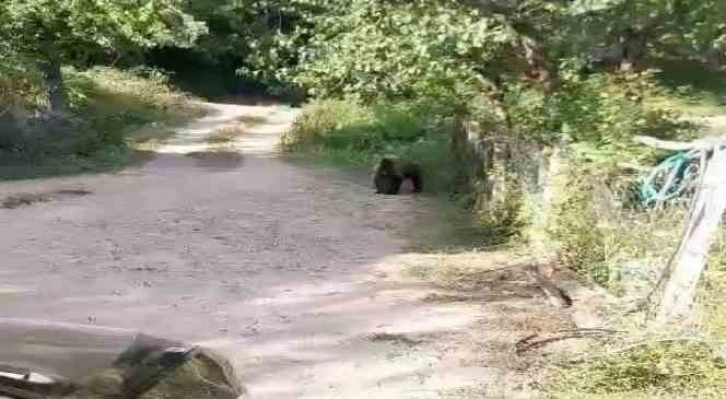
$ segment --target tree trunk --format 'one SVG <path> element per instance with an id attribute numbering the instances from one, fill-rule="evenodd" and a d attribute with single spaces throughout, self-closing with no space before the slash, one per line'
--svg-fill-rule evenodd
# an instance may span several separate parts
<path id="1" fill-rule="evenodd" d="M 455 165 L 455 174 L 453 184 L 453 188 L 454 194 L 462 194 L 468 192 L 470 187 L 470 180 L 469 147 L 468 134 L 464 117 L 458 113 L 454 118 L 454 124 L 451 139 L 451 145 L 450 149 Z"/>
<path id="2" fill-rule="evenodd" d="M 694 207 L 684 239 L 675 258 L 673 268 L 666 284 L 658 316 L 661 322 L 672 323 L 677 322 L 689 314 L 700 278 L 706 266 L 707 256 L 716 234 L 726 208 L 726 179 L 722 173 L 726 168 L 726 150 L 716 149 L 704 172 L 703 183 L 695 199 Z"/>
<path id="3" fill-rule="evenodd" d="M 620 39 L 621 58 L 619 64 L 619 69 L 623 71 L 638 71 L 645 68 L 644 64 L 647 53 L 647 44 L 648 42 L 647 31 L 643 30 L 637 30 L 630 28 L 623 33 Z"/>
<path id="4" fill-rule="evenodd" d="M 60 60 L 53 58 L 39 63 L 39 68 L 43 76 L 44 85 L 47 93 L 47 97 L 51 113 L 62 113 L 67 109 L 68 103 L 67 94 L 63 79 Z"/>

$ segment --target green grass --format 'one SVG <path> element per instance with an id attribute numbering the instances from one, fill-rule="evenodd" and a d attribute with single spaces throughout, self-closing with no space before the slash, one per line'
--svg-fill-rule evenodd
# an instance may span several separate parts
<path id="1" fill-rule="evenodd" d="M 131 151 L 136 145 L 162 141 L 171 135 L 174 128 L 204 114 L 204 110 L 193 98 L 170 87 L 163 76 L 154 74 L 144 77 L 125 71 L 108 68 L 95 68 L 85 71 L 70 69 L 64 70 L 70 103 L 70 112 L 56 124 L 42 124 L 26 132 L 6 135 L 0 148 L 14 148 L 14 150 L 0 150 L 0 180 L 9 180 L 72 174 L 111 171 L 134 162 L 138 159 Z"/>
<path id="2" fill-rule="evenodd" d="M 404 103 L 386 103 L 370 106 L 365 106 L 351 101 L 339 100 L 327 100 L 308 104 L 295 122 L 292 129 L 283 138 L 283 145 L 287 152 L 309 160 L 314 159 L 325 164 L 347 168 L 363 168 L 370 172 L 382 156 L 393 156 L 418 163 L 422 167 L 427 192 L 450 192 L 452 174 L 452 162 L 448 149 L 446 124 L 432 116 L 424 114 L 412 104 Z"/>
<path id="3" fill-rule="evenodd" d="M 665 89 L 665 94 L 654 99 L 655 104 L 668 105 L 675 108 L 688 115 L 695 116 L 713 116 L 726 114 L 726 71 L 720 71 L 709 68 L 695 61 L 664 59 L 655 60 L 652 66 L 662 71 L 656 75 L 660 86 Z"/>
<path id="4" fill-rule="evenodd" d="M 202 106 L 195 103 L 194 99 L 168 85 L 165 76 L 155 75 L 144 77 L 125 71 L 100 67 L 85 71 L 67 70 L 66 74 L 74 112 L 90 121 L 97 132 L 120 132 L 125 140 L 142 141 L 155 138 L 162 139 L 168 136 L 168 128 L 183 124 L 203 115 L 205 111 Z"/>
<path id="5" fill-rule="evenodd" d="M 666 329 L 654 326 L 647 335 L 642 312 L 626 315 L 620 313 L 624 308 L 628 312 L 651 292 L 662 269 L 678 246 L 686 222 L 686 209 L 675 206 L 660 210 L 622 209 L 614 213 L 603 203 L 591 198 L 589 203 L 597 218 L 587 223 L 564 223 L 556 217 L 551 221 L 567 232 L 561 249 L 561 256 L 574 255 L 571 260 L 581 264 L 573 266 L 591 280 L 604 273 L 608 278 L 601 282 L 622 300 L 612 315 L 614 325 L 624 325 L 634 333 L 619 335 L 584 352 L 581 360 L 565 362 L 553 368 L 547 388 L 550 398 L 575 399 L 657 398 L 664 399 L 689 398 L 720 398 L 726 386 L 726 370 L 721 352 L 726 334 L 726 318 L 723 313 L 726 295 L 726 229 L 722 229 L 713 249 L 700 291 L 697 323 L 685 322 L 681 325 Z M 578 189 L 592 192 L 594 197 L 608 198 L 597 185 L 585 187 L 567 182 L 567 196 L 577 196 Z M 582 209 L 572 202 L 565 201 L 561 210 L 571 219 L 579 220 Z M 593 260 L 592 253 L 598 254 L 597 260 Z M 583 172 L 577 172 L 582 176 L 588 176 Z"/>
<path id="6" fill-rule="evenodd" d="M 233 122 L 219 128 L 215 131 L 206 139 L 209 144 L 222 144 L 231 142 L 235 141 L 245 134 L 244 125 L 238 122 Z"/>
<path id="7" fill-rule="evenodd" d="M 571 364 L 562 365 L 552 370 L 549 382 L 550 398 L 589 398 L 593 399 L 620 398 L 721 398 L 726 388 L 726 369 L 718 355 L 716 347 L 703 343 L 684 340 L 657 342 L 634 347 L 628 350 Z"/>

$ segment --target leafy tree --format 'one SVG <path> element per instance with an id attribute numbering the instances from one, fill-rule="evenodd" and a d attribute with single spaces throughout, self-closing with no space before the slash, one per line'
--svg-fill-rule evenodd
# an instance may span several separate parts
<path id="1" fill-rule="evenodd" d="M 194 47 L 195 53 L 214 61 L 223 60 L 229 58 L 243 60 L 257 49 L 264 46 L 277 35 L 291 32 L 300 20 L 300 14 L 305 8 L 304 3 L 296 0 L 184 0 L 183 10 L 191 15 L 197 20 L 202 21 L 207 25 L 209 32 L 201 38 Z"/>
<path id="2" fill-rule="evenodd" d="M 391 1 L 330 0 L 316 2 L 319 12 L 306 14 L 293 33 L 279 36 L 276 49 L 262 51 L 256 58 L 258 68 L 266 66 L 277 78 L 290 80 L 308 89 L 313 94 L 321 97 L 354 95 L 369 100 L 378 97 L 410 97 L 433 89 L 450 88 L 435 94 L 444 95 L 457 93 L 462 85 L 474 84 L 483 69 L 513 43 L 513 31 L 505 23 L 482 15 L 478 10 L 455 1 L 427 0 L 415 2 Z"/>
<path id="3" fill-rule="evenodd" d="M 9 43 L 9 47 L 22 58 L 36 65 L 43 75 L 51 111 L 63 111 L 68 104 L 60 67 L 65 63 L 81 63 L 89 57 L 98 53 L 107 54 L 135 47 L 147 48 L 157 46 L 190 46 L 199 35 L 205 32 L 205 26 L 182 11 L 177 0 L 5 0 L 0 6 L 0 42 Z"/>
<path id="4" fill-rule="evenodd" d="M 610 56 L 616 56 L 631 62 L 644 58 L 649 48 L 683 57 L 700 58 L 710 52 L 715 51 L 723 53 L 726 48 L 726 3 L 720 0 L 576 0 L 569 8 L 570 18 L 568 26 L 571 32 L 579 34 L 580 40 L 586 39 L 591 47 L 595 45 L 607 45 L 611 52 Z"/>

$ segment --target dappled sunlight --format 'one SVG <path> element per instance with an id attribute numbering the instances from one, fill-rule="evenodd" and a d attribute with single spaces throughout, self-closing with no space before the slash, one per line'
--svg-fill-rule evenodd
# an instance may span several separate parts
<path id="1" fill-rule="evenodd" d="M 204 104 L 210 111 L 206 116 L 187 126 L 176 130 L 174 136 L 155 146 L 152 150 L 158 153 L 183 153 L 208 151 L 214 148 L 216 144 L 224 144 L 228 142 L 233 142 L 229 149 L 239 151 L 243 153 L 261 155 L 273 152 L 279 140 L 279 135 L 292 123 L 296 110 L 273 105 L 259 106 L 251 106 L 228 104 L 216 104 L 208 103 Z M 220 143 L 214 141 L 215 134 L 219 131 L 225 129 L 229 129 L 234 125 L 235 130 L 240 129 L 239 135 L 237 133 Z"/>
<path id="2" fill-rule="evenodd" d="M 469 270 L 478 267 L 496 270 L 497 262 L 512 261 L 501 254 L 493 254 L 487 263 L 470 253 L 460 255 L 401 253 L 374 260 L 363 268 L 369 273 L 352 275 L 344 280 L 326 280 L 316 284 L 305 283 L 280 285 L 242 304 L 228 304 L 227 311 L 242 306 L 247 314 L 257 314 L 254 334 L 208 341 L 202 343 L 230 354 L 237 366 L 244 371 L 247 386 L 256 398 L 329 398 L 373 396 L 377 398 L 436 398 L 440 391 L 476 385 L 508 373 L 509 363 L 504 354 L 513 352 L 515 342 L 533 331 L 545 331 L 562 327 L 561 317 L 541 316 L 547 307 L 543 299 L 528 288 L 529 296 L 508 291 L 507 281 L 495 278 L 490 283 L 503 285 L 496 295 L 468 297 L 455 302 L 431 300 L 432 295 L 445 295 L 450 292 L 446 285 L 436 281 L 435 274 L 445 275 L 452 266 Z M 409 274 L 410 267 L 434 268 L 417 276 Z M 448 345 L 442 337 L 459 337 Z M 481 277 L 470 271 L 467 276 Z"/>

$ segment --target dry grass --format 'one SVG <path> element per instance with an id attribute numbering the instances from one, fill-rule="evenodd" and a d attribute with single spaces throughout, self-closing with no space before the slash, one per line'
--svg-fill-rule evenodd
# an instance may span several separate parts
<path id="1" fill-rule="evenodd" d="M 268 118 L 262 116 L 254 115 L 246 115 L 241 117 L 237 118 L 237 121 L 243 124 L 250 126 L 252 126 L 264 124 L 268 122 Z"/>
<path id="2" fill-rule="evenodd" d="M 236 141 L 246 133 L 245 124 L 239 121 L 235 121 L 224 126 L 220 128 L 213 133 L 206 139 L 209 144 L 221 144 L 228 143 Z"/>
<path id="3" fill-rule="evenodd" d="M 80 188 L 75 189 L 61 189 L 53 191 L 40 193 L 22 193 L 9 196 L 4 199 L 0 203 L 0 209 L 14 209 L 32 205 L 38 203 L 48 202 L 53 200 L 72 197 L 79 197 L 92 194 L 92 192 L 88 190 Z"/>
<path id="4" fill-rule="evenodd" d="M 137 147 L 141 147 L 151 145 L 156 145 L 173 136 L 174 130 L 168 126 L 156 123 L 152 123 L 136 130 L 127 136 L 132 146 Z"/>
<path id="5" fill-rule="evenodd" d="M 447 351 L 466 354 L 456 361 L 467 366 L 489 368 L 495 376 L 488 385 L 441 392 L 442 397 L 453 399 L 496 398 L 542 398 L 538 383 L 555 358 L 580 349 L 580 342 L 573 340 L 556 342 L 521 353 L 516 352 L 517 342 L 526 337 L 535 334 L 545 337 L 557 331 L 574 328 L 567 311 L 550 306 L 538 288 L 527 276 L 522 265 L 527 265 L 528 258 L 511 251 L 483 252 L 466 251 L 457 253 L 410 254 L 400 259 L 403 274 L 429 283 L 433 290 L 422 299 L 433 305 L 454 306 L 477 304 L 482 310 L 475 323 L 465 331 L 450 332 L 443 341 L 447 342 Z"/>
<path id="6" fill-rule="evenodd" d="M 50 201 L 49 196 L 42 194 L 19 194 L 10 196 L 4 199 L 0 205 L 0 208 L 9 209 L 13 209 L 31 205 L 40 202 L 46 202 Z"/>

